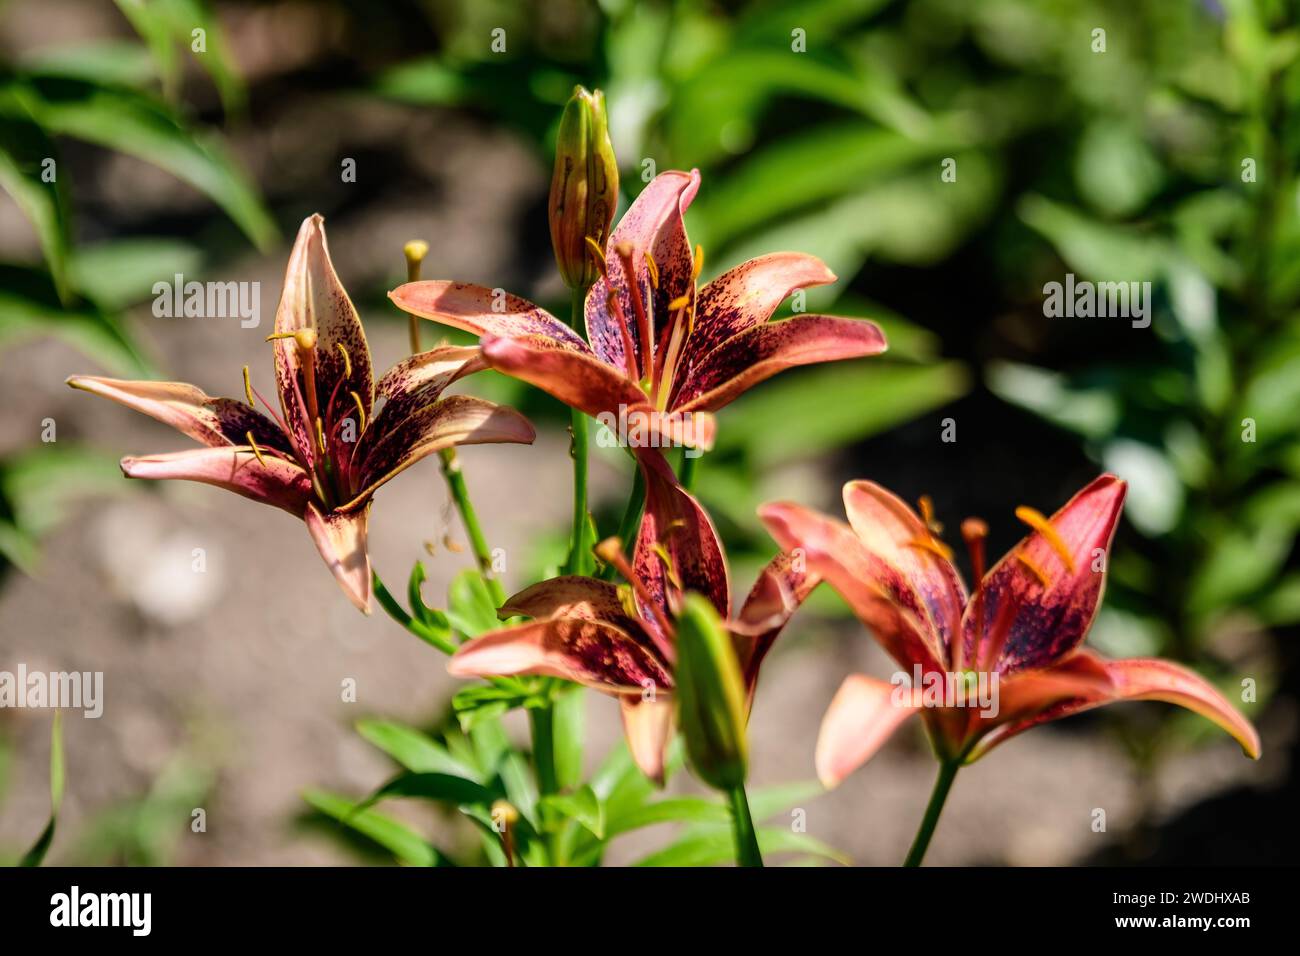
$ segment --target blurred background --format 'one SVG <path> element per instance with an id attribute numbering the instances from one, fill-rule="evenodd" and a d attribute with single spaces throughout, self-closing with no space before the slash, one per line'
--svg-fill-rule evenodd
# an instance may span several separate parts
<path id="1" fill-rule="evenodd" d="M 73 372 L 190 381 L 212 394 L 240 395 L 242 364 L 265 395 L 272 385 L 269 333 L 290 240 L 304 215 L 325 214 L 336 268 L 360 309 L 380 369 L 406 354 L 406 322 L 384 295 L 404 278 L 403 242 L 429 240 L 425 275 L 495 285 L 563 310 L 544 212 L 554 125 L 574 82 L 605 89 L 627 202 L 657 170 L 699 167 L 704 183 L 686 221 L 706 253 L 706 278 L 754 254 L 787 248 L 821 255 L 840 281 L 808 294 L 807 309 L 877 319 L 892 342 L 887 357 L 784 374 L 722 412 L 718 450 L 703 460 L 696 486 L 727 541 L 737 593 L 774 550 L 754 517 L 758 503 L 783 496 L 839 513 L 838 486 L 866 476 L 913 500 L 927 493 L 951 530 L 968 514 L 987 519 L 997 553 L 1019 538 L 1016 504 L 1052 511 L 1103 468 L 1131 482 L 1105 604 L 1089 641 L 1105 654 L 1171 656 L 1215 681 L 1261 728 L 1265 757 L 1254 764 L 1208 722 L 1157 703 L 1115 706 L 1021 736 L 960 776 L 928 858 L 943 864 L 1252 863 L 1294 860 L 1300 567 L 1293 552 L 1300 511 L 1300 198 L 1295 177 L 1300 90 L 1298 4 L 1276 0 L 808 0 L 754 3 L 423 0 L 215 2 L 191 0 L 13 0 L 0 4 L 0 638 L 0 669 L 105 671 L 104 718 L 65 715 L 67 790 L 51 863 L 306 864 L 394 860 L 381 845 L 330 823 L 324 793 L 358 797 L 383 782 L 393 765 L 354 730 L 362 717 L 441 726 L 456 688 L 439 656 L 384 617 L 355 614 L 292 519 L 200 485 L 126 483 L 117 457 L 186 447 L 170 429 L 62 385 Z M 563 551 L 569 503 L 566 413 L 538 394 L 484 374 L 469 389 L 519 406 L 541 426 L 536 448 L 469 448 L 461 457 L 491 543 L 507 549 L 507 589 L 529 583 Z M 756 784 L 809 780 L 818 721 L 845 673 L 893 669 L 831 593 L 822 591 L 776 645 L 750 722 Z M 804 801 L 808 831 L 860 864 L 900 862 L 928 797 L 935 767 L 918 726 L 837 789 Z M 391 585 L 423 559 L 434 606 L 470 559 L 432 462 L 385 487 L 371 527 L 375 566 Z M 0 710 L 0 860 L 18 856 L 49 814 L 49 711 Z M 260 283 L 262 323 L 154 316 L 152 287 L 174 278 Z M 1077 279 L 1152 283 L 1151 327 L 1116 318 L 1045 318 L 1043 285 Z M 626 497 L 627 466 L 614 454 L 593 466 L 599 516 L 612 527 Z M 590 761 L 619 740 L 616 707 L 587 694 Z M 454 842 L 457 824 L 416 804 L 392 811 L 420 832 Z M 664 841 L 655 828 L 613 843 L 610 861 L 633 862 Z M 339 699 L 345 678 L 358 685 L 356 704 Z"/>

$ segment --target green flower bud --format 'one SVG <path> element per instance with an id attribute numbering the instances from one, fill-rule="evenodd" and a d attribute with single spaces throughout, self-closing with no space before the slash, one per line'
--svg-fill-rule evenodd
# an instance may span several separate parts
<path id="1" fill-rule="evenodd" d="M 579 85 L 566 105 L 561 119 L 557 138 L 556 157 L 548 207 L 552 242 L 561 276 L 570 288 L 581 289 L 593 284 L 600 271 L 587 239 L 604 251 L 617 204 L 618 172 L 612 144 L 609 137 L 604 95 L 601 91 L 589 92 Z"/>
<path id="2" fill-rule="evenodd" d="M 674 675 L 680 722 L 692 768 L 703 781 L 720 790 L 729 791 L 743 784 L 747 773 L 746 698 L 743 678 L 731 638 L 713 605 L 699 594 L 686 595 L 681 613 L 677 619 L 677 659 Z"/>

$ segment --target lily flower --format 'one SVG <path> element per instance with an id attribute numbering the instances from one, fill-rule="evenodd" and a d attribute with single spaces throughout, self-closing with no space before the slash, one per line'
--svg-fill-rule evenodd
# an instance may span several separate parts
<path id="1" fill-rule="evenodd" d="M 373 494 L 381 485 L 429 454 L 455 445 L 494 442 L 532 443 L 536 432 L 517 411 L 469 396 L 439 397 L 457 379 L 485 367 L 476 348 L 440 347 L 411 356 L 374 381 L 368 345 L 356 311 L 331 263 L 321 215 L 304 220 L 291 253 L 272 337 L 280 408 L 277 413 L 251 386 L 246 365 L 243 369 L 246 401 L 211 397 L 191 384 L 72 376 L 67 384 L 123 404 L 163 422 L 207 447 L 121 460 L 127 478 L 186 479 L 222 487 L 303 518 L 317 548 L 351 602 L 369 614 L 371 575 L 367 544 L 367 518 Z M 257 410 L 255 396 L 267 411 Z"/>
<path id="2" fill-rule="evenodd" d="M 759 512 L 772 537 L 789 552 L 800 548 L 810 571 L 820 575 L 839 593 L 909 677 L 912 689 L 900 694 L 900 680 L 887 682 L 863 675 L 849 676 L 840 688 L 823 720 L 816 751 L 816 769 L 825 786 L 833 786 L 870 758 L 907 718 L 920 712 L 940 761 L 954 765 L 973 762 L 1007 739 L 1037 725 L 1120 700 L 1159 700 L 1183 706 L 1208 718 L 1234 737 L 1250 757 L 1258 759 L 1261 744 L 1255 728 L 1212 685 L 1188 669 L 1163 659 L 1108 659 L 1082 646 L 1102 597 L 1111 543 L 1127 488 L 1124 482 L 1109 473 L 1092 481 L 1049 519 L 1028 506 L 1015 511 L 1031 532 L 986 573 L 983 547 L 988 528 L 976 518 L 961 524 L 979 586 L 970 597 L 946 545 L 938 538 L 928 499 L 922 499 L 922 516 L 885 489 L 869 481 L 851 481 L 842 489 L 849 525 L 793 503 L 771 503 Z M 991 708 L 987 700 L 950 692 L 976 686 L 996 688 Z M 937 691 L 930 700 L 914 682 L 915 673 Z"/>
<path id="3" fill-rule="evenodd" d="M 461 646 L 448 664 L 448 671 L 459 678 L 535 674 L 571 680 L 619 699 L 629 751 L 646 776 L 662 783 L 666 744 L 672 735 L 676 623 L 686 593 L 699 593 L 715 607 L 732 638 L 750 702 L 761 662 L 787 620 L 817 581 L 781 554 L 765 568 L 737 615 L 732 618 L 727 563 L 713 523 L 698 502 L 676 482 L 661 456 L 644 456 L 647 485 L 646 512 L 630 564 L 618 539 L 608 539 L 597 547 L 602 558 L 616 565 L 628 583 L 623 586 L 584 576 L 562 576 L 534 585 L 508 599 L 499 612 L 504 617 L 519 615 L 534 619 L 483 635 Z"/>
<path id="4" fill-rule="evenodd" d="M 834 282 L 835 276 L 817 257 L 798 253 L 774 253 L 747 261 L 697 289 L 704 255 L 689 244 L 682 215 L 700 187 L 699 172 L 667 171 L 656 177 L 640 194 L 613 231 L 606 246 L 588 243 L 601 272 L 584 299 L 587 342 L 566 324 L 531 302 L 483 287 L 447 281 L 411 282 L 388 294 L 406 312 L 480 335 L 485 361 L 495 369 L 529 383 L 593 417 L 616 416 L 621 423 L 631 417 L 660 444 L 680 444 L 709 449 L 716 427 L 711 414 L 757 383 L 789 367 L 879 354 L 887 348 L 881 329 L 869 321 L 806 314 L 769 324 L 775 309 L 795 290 Z"/>

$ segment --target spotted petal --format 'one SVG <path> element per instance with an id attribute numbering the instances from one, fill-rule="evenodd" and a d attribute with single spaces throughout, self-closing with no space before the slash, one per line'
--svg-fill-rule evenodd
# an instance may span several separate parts
<path id="1" fill-rule="evenodd" d="M 630 331 L 638 368 L 645 377 L 634 308 L 617 249 L 625 244 L 632 248 L 631 260 L 636 282 L 641 289 L 642 301 L 649 306 L 655 343 L 669 318 L 668 303 L 687 292 L 691 286 L 693 259 L 682 216 L 698 191 L 700 180 L 698 170 L 689 172 L 667 171 L 656 176 L 637 197 L 614 229 L 606 248 L 606 270 L 609 278 L 598 279 L 589 291 L 585 306 L 585 316 L 589 339 L 595 352 L 605 361 L 620 368 L 625 368 L 623 340 L 616 319 L 608 308 L 610 285 L 617 291 L 620 305 Z M 646 252 L 654 258 L 659 278 L 657 289 L 652 285 Z"/>
<path id="2" fill-rule="evenodd" d="M 903 501 L 876 483 L 868 481 L 852 481 L 843 486 L 843 498 L 850 525 L 865 549 L 898 572 L 919 599 L 919 605 L 937 637 L 939 647 L 946 648 L 960 631 L 960 623 L 966 601 L 965 589 L 959 574 L 952 563 L 927 544 L 933 541 L 932 535 L 920 517 Z M 909 599 L 908 607 L 917 606 Z"/>
<path id="3" fill-rule="evenodd" d="M 702 356 L 727 340 L 753 327 L 767 322 L 781 303 L 795 290 L 834 282 L 836 277 L 819 258 L 801 253 L 779 252 L 758 257 L 733 268 L 702 287 L 699 292 L 694 327 L 687 345 L 687 352 Z"/>
<path id="4" fill-rule="evenodd" d="M 594 417 L 604 414 L 618 416 L 620 408 L 632 408 L 645 403 L 646 395 L 622 373 L 590 354 L 556 345 L 553 340 L 537 336 L 506 338 L 485 336 L 481 343 L 485 360 L 495 369 L 539 388 L 566 404 Z"/>
<path id="5" fill-rule="evenodd" d="M 539 620 L 491 632 L 474 639 L 461 646 L 448 664 L 449 673 L 458 677 L 477 677 L 531 674 L 557 677 L 612 694 L 637 693 L 648 687 L 671 688 L 671 677 L 663 663 L 639 642 L 621 629 L 601 622 L 573 617 Z"/>
<path id="6" fill-rule="evenodd" d="M 581 337 L 561 321 L 540 307 L 526 300 L 503 291 L 470 284 L 436 280 L 406 283 L 389 293 L 389 297 L 398 307 L 411 314 L 478 335 L 504 337 L 527 336 L 551 340 L 555 346 L 590 355 L 591 351 Z"/>
<path id="7" fill-rule="evenodd" d="M 910 701 L 910 695 L 904 695 L 905 700 L 896 699 L 895 685 L 862 675 L 851 675 L 844 681 L 823 718 L 815 751 L 815 765 L 818 776 L 825 787 L 832 788 L 873 756 L 903 722 L 919 710 Z"/>
<path id="8" fill-rule="evenodd" d="M 679 410 L 718 410 L 758 383 L 788 368 L 810 364 L 869 356 L 884 352 L 887 347 L 883 333 L 870 321 L 815 315 L 804 315 L 778 322 L 755 326 L 725 341 L 701 358 L 694 360 L 672 399 L 672 406 Z"/>
<path id="9" fill-rule="evenodd" d="M 994 639 L 994 624 L 1005 601 L 1013 601 L 1018 605 L 997 662 L 997 669 L 1009 673 L 1022 669 L 1045 667 L 1073 651 L 1084 640 L 1101 599 L 1111 543 L 1125 496 L 1126 484 L 1113 475 L 1102 475 L 1083 489 L 1049 519 L 1062 554 L 1048 537 L 1038 530 L 1024 538 L 984 577 L 984 602 L 971 601 L 962 624 L 968 661 L 972 660 L 976 637 L 975 608 L 984 604 L 984 644 Z M 1037 576 L 1045 575 L 1046 584 Z"/>
<path id="10" fill-rule="evenodd" d="M 867 549 L 851 528 L 840 522 L 796 504 L 780 502 L 763 505 L 758 511 L 762 522 L 783 550 L 803 555 L 808 570 L 820 576 L 835 589 L 886 650 L 907 671 L 919 663 L 925 671 L 943 669 L 944 654 L 926 608 L 909 577 Z"/>
<path id="11" fill-rule="evenodd" d="M 352 512 L 321 512 L 314 502 L 307 505 L 305 517 L 308 530 L 322 557 L 348 598 L 364 613 L 369 614 L 372 579 L 367 543 L 368 507 Z"/>
<path id="12" fill-rule="evenodd" d="M 403 420 L 413 412 L 437 400 L 448 386 L 463 377 L 486 368 L 478 347 L 441 346 L 411 356 L 391 367 L 377 383 L 377 398 L 382 398 L 386 404 L 376 413 L 375 422 L 381 432 Z"/>
<path id="13" fill-rule="evenodd" d="M 736 620 L 729 622 L 747 688 L 752 699 L 761 663 L 789 619 L 820 581 L 817 575 L 807 571 L 787 553 L 781 552 L 763 569 L 746 599 Z"/>
<path id="14" fill-rule="evenodd" d="M 224 488 L 256 501 L 275 506 L 301 518 L 312 493 L 310 478 L 296 463 L 264 451 L 260 460 L 250 446 L 226 446 L 188 450 L 165 454 L 122 458 L 121 467 L 126 477 L 142 479 L 174 479 L 189 480 Z"/>
<path id="15" fill-rule="evenodd" d="M 121 380 L 90 376 L 73 376 L 66 380 L 71 387 L 105 397 L 163 422 L 201 443 L 213 447 L 247 444 L 247 434 L 251 433 L 261 448 L 271 448 L 292 454 L 293 446 L 277 424 L 247 404 L 226 398 L 213 398 L 194 386 L 185 383 Z"/>
<path id="16" fill-rule="evenodd" d="M 650 593 L 651 598 L 665 614 L 671 616 L 681 595 L 687 592 L 696 592 L 709 599 L 724 619 L 729 616 L 730 601 L 728 572 L 720 541 L 711 519 L 696 499 L 682 488 L 659 451 L 647 450 L 637 454 L 646 483 L 646 506 L 634 554 L 634 571 Z M 643 608 L 643 617 L 650 617 L 650 609 Z"/>
<path id="17" fill-rule="evenodd" d="M 1022 708 L 1020 719 L 1010 719 L 996 727 L 977 744 L 968 759 L 973 761 L 1004 741 L 1034 726 L 1110 703 L 1129 700 L 1158 700 L 1185 707 L 1212 721 L 1238 741 L 1247 756 L 1257 760 L 1261 753 L 1260 737 L 1254 726 L 1215 688 L 1194 672 L 1170 661 L 1150 658 L 1108 660 L 1084 649 L 1043 671 L 1022 672 L 1006 679 L 1002 693 L 1004 705 L 1010 693 L 1013 714 L 1026 698 L 1037 696 L 1033 708 Z M 1068 682 L 1048 693 L 1020 690 L 1023 682 L 1062 679 L 1076 682 L 1073 688 Z"/>
<path id="18" fill-rule="evenodd" d="M 419 409 L 382 431 L 377 428 L 368 428 L 358 443 L 356 454 L 360 460 L 358 491 L 344 509 L 352 510 L 368 499 L 378 487 L 428 455 L 456 445 L 509 442 L 530 444 L 535 438 L 535 430 L 528 420 L 514 409 L 471 396 L 453 395 Z"/>
<path id="19" fill-rule="evenodd" d="M 332 398 L 337 395 L 341 401 L 349 401 L 349 393 L 356 392 L 368 417 L 373 405 L 373 381 L 369 349 L 357 312 L 335 271 L 328 250 L 322 216 L 317 214 L 303 220 L 286 270 L 284 286 L 275 321 L 275 333 L 282 334 L 307 329 L 315 330 L 314 373 L 316 408 L 325 417 Z M 277 380 L 285 420 L 303 461 L 314 462 L 314 424 L 311 420 L 299 345 L 291 337 L 275 341 Z"/>

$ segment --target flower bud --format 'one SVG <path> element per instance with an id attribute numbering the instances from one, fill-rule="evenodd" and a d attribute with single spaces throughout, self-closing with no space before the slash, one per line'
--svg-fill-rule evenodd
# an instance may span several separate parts
<path id="1" fill-rule="evenodd" d="M 677 622 L 677 659 L 674 676 L 680 723 L 692 769 L 703 781 L 718 789 L 729 791 L 743 784 L 747 773 L 746 706 L 744 683 L 732 641 L 712 604 L 699 594 L 686 594 Z"/>
<path id="2" fill-rule="evenodd" d="M 601 249 L 605 247 L 617 204 L 618 172 L 613 149 L 609 136 L 604 96 L 600 90 L 590 93 L 578 85 L 565 107 L 558 131 L 555 164 L 548 205 L 552 242 L 561 276 L 571 289 L 584 289 L 593 282 L 600 272 L 587 242 L 588 237 Z"/>

